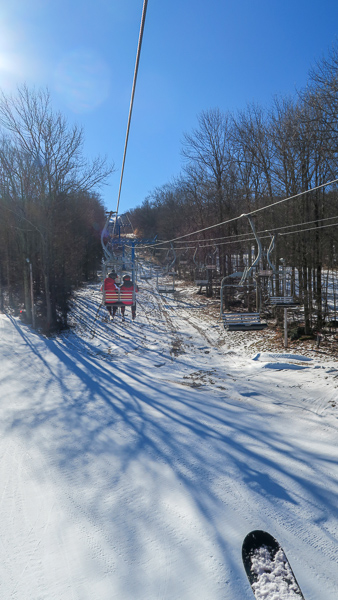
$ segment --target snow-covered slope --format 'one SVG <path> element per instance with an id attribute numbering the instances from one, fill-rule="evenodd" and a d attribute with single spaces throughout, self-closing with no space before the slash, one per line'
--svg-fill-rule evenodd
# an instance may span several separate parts
<path id="1" fill-rule="evenodd" d="M 267 529 L 281 542 L 307 600 L 336 600 L 338 591 L 337 546 L 338 467 L 337 366 L 331 361 L 320 362 L 317 356 L 276 353 L 267 342 L 259 353 L 256 347 L 264 332 L 226 334 L 217 318 L 217 302 L 207 310 L 205 300 L 184 288 L 173 297 L 158 295 L 150 281 L 140 286 L 137 321 L 107 323 L 105 309 L 98 310 L 100 302 L 99 284 L 91 286 L 77 294 L 72 314 L 73 331 L 53 339 L 44 339 L 10 316 L 0 315 L 0 468 L 1 520 L 0 598 L 20 600 L 239 600 L 249 600 L 253 597 L 241 561 L 241 545 L 246 534 L 253 529 Z"/>

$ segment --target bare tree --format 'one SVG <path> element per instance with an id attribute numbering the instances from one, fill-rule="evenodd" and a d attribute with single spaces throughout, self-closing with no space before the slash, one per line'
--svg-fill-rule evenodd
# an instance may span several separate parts
<path id="1" fill-rule="evenodd" d="M 218 217 L 220 221 L 224 219 L 224 202 L 223 187 L 224 177 L 230 161 L 231 157 L 229 149 L 230 137 L 230 120 L 229 116 L 223 113 L 218 108 L 211 110 L 202 112 L 198 118 L 199 128 L 194 130 L 191 134 L 184 134 L 184 138 L 182 152 L 183 157 L 187 160 L 189 165 L 195 165 L 204 173 L 208 180 L 214 184 L 216 201 L 218 208 Z"/>
<path id="2" fill-rule="evenodd" d="M 96 189 L 105 182 L 108 176 L 113 170 L 113 166 L 107 164 L 107 159 L 98 157 L 90 162 L 85 160 L 83 153 L 84 131 L 76 125 L 69 126 L 62 114 L 53 110 L 48 90 L 33 90 L 24 85 L 18 89 L 16 95 L 7 96 L 1 91 L 0 96 L 0 123 L 3 140 L 0 156 L 0 165 L 7 182 L 7 192 L 11 200 L 11 210 L 33 229 L 39 240 L 45 295 L 47 329 L 53 327 L 55 320 L 55 312 L 52 299 L 50 277 L 52 260 L 51 256 L 55 217 L 60 199 L 68 195 L 81 192 L 88 193 Z M 27 252 L 27 247 L 23 248 L 23 258 Z"/>

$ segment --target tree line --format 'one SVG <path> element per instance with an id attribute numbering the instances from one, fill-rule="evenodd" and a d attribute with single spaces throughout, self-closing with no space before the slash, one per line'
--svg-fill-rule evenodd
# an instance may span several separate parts
<path id="1" fill-rule="evenodd" d="M 104 158 L 98 157 L 89 162 L 84 158 L 83 149 L 84 139 L 83 130 L 76 125 L 70 126 L 62 114 L 53 110 L 48 90 L 35 90 L 23 85 L 14 96 L 0 93 L 0 311 L 11 309 L 17 312 L 21 309 L 28 322 L 32 321 L 30 274 L 33 273 L 33 293 L 37 325 L 48 333 L 67 326 L 70 293 L 83 282 L 95 276 L 101 256 L 100 236 L 105 220 L 105 210 L 98 194 L 99 186 L 103 184 L 113 169 Z"/>
<path id="2" fill-rule="evenodd" d="M 238 216 L 256 211 L 254 218 L 256 230 L 262 232 L 262 239 L 270 240 L 269 232 L 278 234 L 273 259 L 277 266 L 282 258 L 297 272 L 299 280 L 299 292 L 305 313 L 305 325 L 308 330 L 314 319 L 318 327 L 322 326 L 324 318 L 323 311 L 324 269 L 336 271 L 338 232 L 338 212 L 338 183 L 319 187 L 338 178 L 338 46 L 333 46 L 328 55 L 317 63 L 310 72 L 307 86 L 292 97 L 274 97 L 268 109 L 252 104 L 237 113 L 224 112 L 217 108 L 204 111 L 198 116 L 198 125 L 192 132 L 184 134 L 182 149 L 184 164 L 182 171 L 177 178 L 152 192 L 139 207 L 131 211 L 131 219 L 136 230 L 144 237 L 158 236 L 162 240 L 169 240 L 207 228 L 217 223 L 222 224 L 174 243 L 178 250 L 191 258 L 196 246 L 200 247 L 199 252 L 207 256 L 211 247 L 217 249 L 222 277 L 233 271 L 233 257 L 250 253 L 250 242 L 240 242 L 241 235 L 250 231 L 247 219 Z M 277 201 L 294 196 L 291 200 L 277 204 Z"/>

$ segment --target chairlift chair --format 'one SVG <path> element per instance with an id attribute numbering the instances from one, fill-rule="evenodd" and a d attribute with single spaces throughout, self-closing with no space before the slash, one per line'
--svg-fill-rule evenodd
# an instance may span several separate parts
<path id="1" fill-rule="evenodd" d="M 207 296 L 211 297 L 213 292 L 213 283 L 215 279 L 215 274 L 217 269 L 216 258 L 217 249 L 215 246 L 214 252 L 208 255 L 203 265 L 197 262 L 196 257 L 198 251 L 201 246 L 197 246 L 194 253 L 193 257 L 193 261 L 195 264 L 195 273 L 194 282 L 196 286 L 200 288 L 198 293 L 201 293 L 204 286 L 206 289 Z"/>
<path id="2" fill-rule="evenodd" d="M 237 288 L 244 288 L 255 287 L 257 290 L 257 282 L 249 284 L 249 279 L 253 271 L 259 263 L 262 252 L 262 248 L 261 243 L 256 233 L 254 225 L 252 221 L 248 215 L 242 215 L 247 217 L 254 234 L 258 247 L 258 253 L 251 266 L 245 268 L 243 272 L 236 272 L 223 278 L 221 285 L 221 304 L 220 315 L 225 329 L 230 332 L 236 331 L 240 331 L 244 332 L 261 330 L 265 329 L 268 325 L 267 323 L 261 321 L 261 317 L 259 312 L 224 312 L 223 307 L 223 300 L 224 288 L 228 287 Z M 230 283 L 226 280 L 240 278 L 239 283 Z"/>
<path id="3" fill-rule="evenodd" d="M 167 274 L 170 278 L 171 276 L 173 280 L 168 283 L 164 281 L 159 282 L 159 275 L 157 274 L 156 288 L 159 293 L 162 294 L 174 293 L 175 291 L 175 277 L 176 273 L 175 272 L 171 272 Z"/>
<path id="4" fill-rule="evenodd" d="M 295 308 L 300 306 L 300 302 L 291 294 L 291 275 L 287 274 L 284 267 L 284 272 L 280 274 L 277 272 L 274 273 L 274 278 L 272 283 L 281 282 L 282 284 L 282 288 L 283 294 L 277 295 L 272 293 L 269 297 L 268 304 L 273 307 L 286 308 Z M 273 285 L 273 288 L 276 289 L 276 285 Z M 288 278 L 289 280 L 289 285 L 288 282 Z"/>
<path id="5" fill-rule="evenodd" d="M 176 260 L 176 254 L 173 246 L 171 243 L 171 247 L 168 251 L 166 259 L 170 258 L 169 257 L 171 252 L 173 256 L 171 262 L 167 264 L 164 274 L 162 271 L 162 280 L 163 281 L 159 282 L 159 277 L 160 275 L 158 271 L 156 277 L 157 278 L 156 287 L 158 292 L 163 294 L 168 293 L 175 293 L 175 282 L 176 272 L 174 267 Z M 167 282 L 168 279 L 172 281 Z"/>
<path id="6" fill-rule="evenodd" d="M 261 317 L 259 312 L 228 312 L 223 310 L 223 304 L 224 290 L 226 287 L 239 288 L 243 288 L 254 287 L 254 284 L 236 283 L 225 283 L 227 280 L 241 276 L 242 276 L 242 272 L 237 272 L 223 278 L 221 285 L 221 308 L 220 315 L 225 329 L 230 332 L 235 331 L 252 331 L 265 329 L 267 327 L 267 323 L 261 321 Z"/>

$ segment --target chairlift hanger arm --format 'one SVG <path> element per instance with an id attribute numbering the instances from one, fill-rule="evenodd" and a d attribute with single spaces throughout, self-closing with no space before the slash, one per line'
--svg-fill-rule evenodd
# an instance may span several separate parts
<path id="1" fill-rule="evenodd" d="M 262 246 L 259 238 L 256 232 L 255 227 L 251 218 L 250 215 L 246 215 L 242 214 L 243 218 L 245 216 L 248 220 L 252 230 L 257 243 L 258 248 L 258 252 L 256 257 L 254 261 L 251 266 L 244 270 L 243 276 L 241 282 L 239 283 L 243 284 L 246 278 L 247 279 L 248 278 L 252 270 L 259 262 L 261 258 L 262 254 Z"/>
<path id="2" fill-rule="evenodd" d="M 173 267 L 176 261 L 176 255 L 175 250 L 172 243 L 171 244 L 171 248 L 173 255 L 173 259 L 169 266 L 169 270 L 171 270 Z"/>
<path id="3" fill-rule="evenodd" d="M 256 232 L 255 227 L 251 218 L 248 214 L 247 216 L 248 220 L 252 229 L 254 235 L 258 246 L 258 253 L 252 265 L 250 270 L 258 264 L 260 259 L 261 259 L 262 253 L 262 247 L 261 242 Z"/>
<path id="4" fill-rule="evenodd" d="M 104 227 L 101 233 L 101 245 L 106 259 L 109 260 L 113 257 L 112 256 L 107 247 L 104 239 L 108 234 L 108 226 L 111 218 L 114 213 L 114 211 L 110 211 L 108 214 Z"/>
<path id="5" fill-rule="evenodd" d="M 274 274 L 276 273 L 276 268 L 272 263 L 270 259 L 270 256 L 275 246 L 275 240 L 277 236 L 277 234 L 273 234 L 272 236 L 270 233 L 271 237 L 271 241 L 269 247 L 267 251 L 267 255 L 266 255 L 268 263 L 270 266 Z"/>

